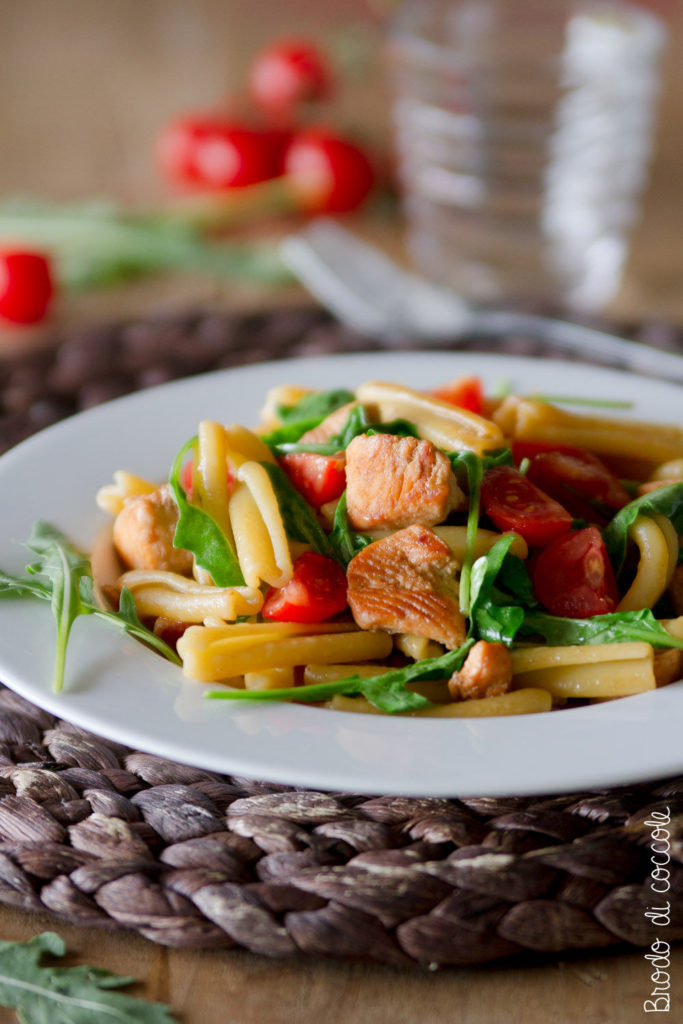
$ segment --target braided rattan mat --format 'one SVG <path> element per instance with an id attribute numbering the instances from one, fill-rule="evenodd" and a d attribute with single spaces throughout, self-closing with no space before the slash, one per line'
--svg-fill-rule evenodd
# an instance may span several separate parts
<path id="1" fill-rule="evenodd" d="M 475 964 L 517 954 L 536 955 L 623 945 L 648 947 L 658 935 L 671 942 L 683 939 L 683 778 L 610 790 L 542 798 L 423 799 L 292 790 L 177 764 L 93 736 L 30 705 L 9 690 L 0 688 L 0 901 L 30 910 L 49 910 L 59 918 L 86 926 L 133 929 L 161 945 L 201 948 L 238 946 L 273 958 L 301 954 L 409 965 Z M 282 356 L 369 349 L 368 341 L 341 328 L 316 310 L 233 318 L 219 312 L 190 313 L 98 327 L 67 336 L 41 354 L 0 364 L 0 433 L 4 448 L 69 413 L 132 390 L 195 372 Z M 638 339 L 675 349 L 682 346 L 677 331 L 655 324 L 642 330 Z M 496 349 L 538 355 L 540 346 L 517 337 Z M 668 904 L 667 920 L 646 915 Z M 475 339 L 466 348 L 491 348 Z"/>

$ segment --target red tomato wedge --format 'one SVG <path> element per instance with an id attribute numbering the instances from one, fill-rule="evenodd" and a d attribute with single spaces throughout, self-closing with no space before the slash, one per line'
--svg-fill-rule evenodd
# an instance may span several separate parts
<path id="1" fill-rule="evenodd" d="M 337 562 L 316 552 L 308 551 L 295 560 L 292 579 L 281 588 L 272 588 L 267 595 L 260 614 L 265 618 L 274 621 L 308 623 L 321 622 L 344 610 L 347 604 L 347 586 L 345 572 Z"/>
<path id="2" fill-rule="evenodd" d="M 518 533 L 531 545 L 544 546 L 568 531 L 572 524 L 572 517 L 568 511 L 541 490 L 516 469 L 508 466 L 497 466 L 484 473 L 481 488 L 481 501 L 483 510 L 496 526 L 503 531 L 513 530 Z"/>
<path id="3" fill-rule="evenodd" d="M 431 394 L 436 398 L 479 415 L 483 413 L 484 401 L 482 380 L 477 376 L 460 376 L 432 390 Z"/>
<path id="4" fill-rule="evenodd" d="M 311 453 L 290 453 L 280 458 L 279 463 L 287 473 L 293 485 L 314 508 L 319 509 L 325 504 L 340 497 L 346 486 L 345 459 L 343 455 L 328 456 Z"/>
<path id="5" fill-rule="evenodd" d="M 631 497 L 615 475 L 597 456 L 579 449 L 566 449 L 535 454 L 531 460 L 526 477 L 560 503 L 576 518 L 582 518 L 589 522 L 604 525 L 606 519 L 591 506 L 592 501 L 615 510 L 627 505 Z"/>
<path id="6" fill-rule="evenodd" d="M 33 324 L 43 319 L 47 312 L 54 293 L 54 284 L 51 263 L 46 255 L 34 251 L 14 249 L 0 250 L 0 318 L 16 324 Z"/>
<path id="7" fill-rule="evenodd" d="M 599 530 L 593 526 L 565 535 L 557 539 L 541 552 L 536 562 L 534 572 L 534 589 L 537 598 L 551 614 L 564 617 L 581 618 L 614 612 L 618 601 L 617 586 L 611 564 Z"/>

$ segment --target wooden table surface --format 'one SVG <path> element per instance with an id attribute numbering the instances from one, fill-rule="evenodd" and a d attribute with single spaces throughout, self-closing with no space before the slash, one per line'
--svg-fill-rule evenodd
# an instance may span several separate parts
<path id="1" fill-rule="evenodd" d="M 148 160 L 149 142 L 157 125 L 176 110 L 206 105 L 240 76 L 248 52 L 273 34 L 298 27 L 326 39 L 365 18 L 370 36 L 376 30 L 379 5 L 356 0 L 289 0 L 275 5 L 271 0 L 198 0 L 190 5 L 178 0 L 119 0 L 113 5 L 86 0 L 4 0 L 0 6 L 0 85 L 13 102 L 0 110 L 0 195 L 18 191 L 72 198 L 89 194 L 150 195 L 155 187 Z M 629 1024 L 644 1019 L 643 1004 L 650 992 L 649 968 L 641 952 L 569 957 L 526 968 L 499 965 L 425 973 L 329 962 L 272 962 L 244 952 L 192 952 L 163 949 L 131 933 L 85 930 L 0 905 L 0 939 L 23 940 L 49 928 L 61 932 L 76 962 L 93 964 L 140 978 L 139 994 L 168 1003 L 185 1024 L 317 1024 L 322 1019 L 348 1024 L 413 1024 L 436 1021 L 481 1024 L 523 1020 L 527 1024 Z M 612 311 L 622 319 L 669 319 L 683 324 L 683 250 L 681 246 L 683 175 L 683 3 L 672 6 L 673 42 L 668 54 L 657 155 L 624 284 Z M 58 315 L 62 321 L 80 323 L 141 310 L 162 302 L 178 304 L 208 297 L 206 283 L 163 279 L 62 303 Z M 374 134 L 381 133 L 383 92 L 363 79 L 352 86 L 345 102 L 347 115 L 362 110 Z M 295 288 L 277 295 L 228 289 L 217 298 L 228 306 L 300 301 L 304 295 Z M 683 949 L 677 949 L 672 960 L 673 996 L 670 1020 L 679 1020 L 683 1001 Z M 396 224 L 360 222 L 359 227 L 396 250 L 401 246 Z M 40 332 L 0 331 L 0 351 L 27 346 Z M 13 1012 L 0 1008 L 0 1022 L 14 1022 Z"/>

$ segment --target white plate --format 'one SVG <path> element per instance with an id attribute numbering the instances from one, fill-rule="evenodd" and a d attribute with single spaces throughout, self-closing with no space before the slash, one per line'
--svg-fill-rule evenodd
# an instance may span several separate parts
<path id="1" fill-rule="evenodd" d="M 61 695 L 50 692 L 55 629 L 49 606 L 39 601 L 4 599 L 0 605 L 0 679 L 28 700 L 95 733 L 171 759 L 209 769 L 298 786 L 367 793 L 448 796 L 550 793 L 614 785 L 659 777 L 683 771 L 680 731 L 683 714 L 683 682 L 657 691 L 581 709 L 496 719 L 430 720 L 352 714 L 284 704 L 236 704 L 203 700 L 204 686 L 185 679 L 179 669 L 89 616 L 76 621 L 68 650 L 66 688 Z M 1 522 L 0 567 L 19 573 L 28 560 L 19 543 L 27 538 L 34 521 L 41 518 L 59 527 L 79 545 L 87 549 L 107 519 L 95 508 L 95 493 L 120 467 L 153 479 L 163 479 L 177 450 L 203 418 L 254 424 L 267 388 L 285 382 L 317 387 L 355 386 L 368 379 L 382 379 L 429 387 L 459 374 L 481 373 L 490 389 L 503 377 L 517 391 L 633 400 L 633 415 L 667 421 L 681 420 L 681 387 L 582 365 L 506 357 L 425 352 L 337 356 L 265 364 L 193 378 L 129 396 L 69 419 L 24 442 L 0 459 Z"/>

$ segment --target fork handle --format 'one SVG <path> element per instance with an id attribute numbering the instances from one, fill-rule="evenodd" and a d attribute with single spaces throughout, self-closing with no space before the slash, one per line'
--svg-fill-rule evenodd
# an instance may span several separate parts
<path id="1" fill-rule="evenodd" d="M 501 336 L 512 332 L 526 335 L 561 350 L 589 356 L 620 365 L 626 369 L 640 371 L 683 384 L 683 355 L 669 352 L 582 325 L 556 319 L 515 312 L 501 312 L 480 310 L 473 314 L 470 326 L 473 333 L 488 336 Z"/>

